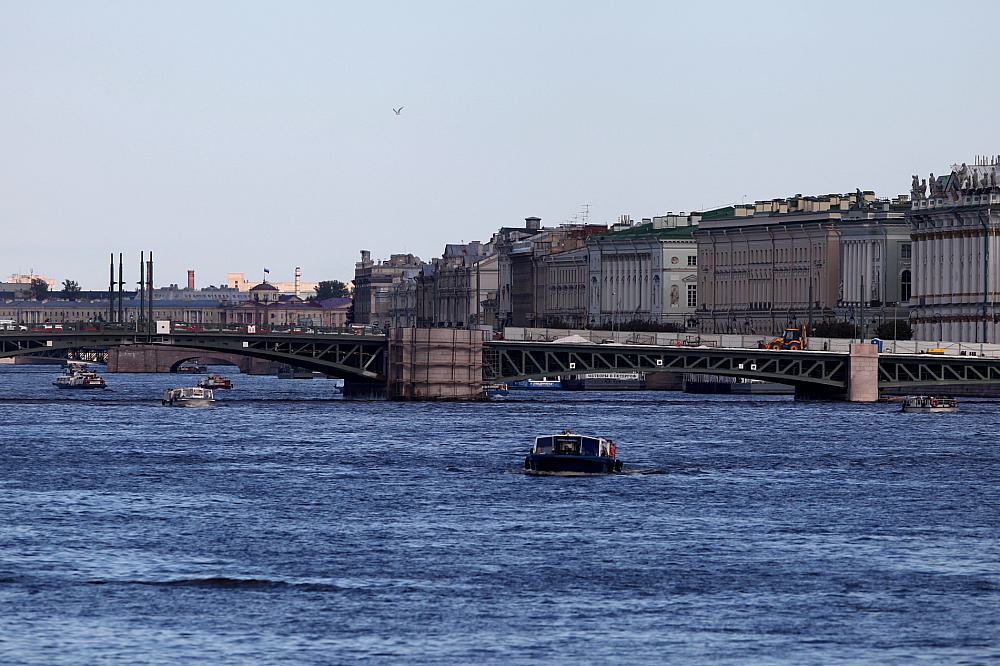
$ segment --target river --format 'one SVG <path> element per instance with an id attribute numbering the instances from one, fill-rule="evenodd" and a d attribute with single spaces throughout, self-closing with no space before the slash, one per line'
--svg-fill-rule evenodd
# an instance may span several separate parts
<path id="1" fill-rule="evenodd" d="M 176 375 L 107 375 L 108 391 L 59 391 L 50 385 L 55 368 L 4 365 L 0 370 L 0 662 L 5 664 L 376 663 L 453 664 L 705 663 L 724 664 L 986 663 L 1000 658 L 1000 402 L 967 400 L 956 414 L 902 415 L 896 405 L 797 402 L 787 397 L 692 396 L 679 393 L 524 392 L 490 404 L 417 404 L 340 401 L 329 381 L 233 376 L 236 387 L 209 409 L 171 409 L 158 403 L 163 389 L 193 381 Z M 593 478 L 532 478 L 520 472 L 532 436 L 566 429 L 614 437 L 628 474 Z"/>

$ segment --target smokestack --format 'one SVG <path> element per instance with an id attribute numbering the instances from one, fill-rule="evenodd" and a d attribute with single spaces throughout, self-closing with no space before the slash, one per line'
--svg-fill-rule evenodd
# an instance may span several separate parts
<path id="1" fill-rule="evenodd" d="M 187 290 L 195 290 L 195 270 L 187 270 Z"/>
<path id="2" fill-rule="evenodd" d="M 297 299 L 299 297 L 300 285 L 301 272 L 300 267 L 296 266 L 294 270 L 294 294 Z"/>

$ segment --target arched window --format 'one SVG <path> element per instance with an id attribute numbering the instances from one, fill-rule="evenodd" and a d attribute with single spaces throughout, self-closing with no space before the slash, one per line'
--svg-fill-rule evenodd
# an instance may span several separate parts
<path id="1" fill-rule="evenodd" d="M 911 296 L 911 270 L 903 270 L 900 276 L 900 298 L 901 302 L 906 302 L 910 300 Z"/>

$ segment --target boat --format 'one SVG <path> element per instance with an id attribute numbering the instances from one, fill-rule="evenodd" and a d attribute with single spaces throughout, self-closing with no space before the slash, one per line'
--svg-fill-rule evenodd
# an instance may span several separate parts
<path id="1" fill-rule="evenodd" d="M 76 363 L 68 363 L 63 374 L 59 376 L 52 382 L 57 388 L 66 389 L 102 389 L 106 388 L 106 381 L 95 372 L 87 369 L 85 365 Z"/>
<path id="2" fill-rule="evenodd" d="M 161 403 L 166 406 L 187 407 L 206 407 L 215 402 L 213 390 L 201 387 L 186 387 L 169 389 L 165 392 Z"/>
<path id="3" fill-rule="evenodd" d="M 565 390 L 601 390 L 610 391 L 641 390 L 645 389 L 645 373 L 637 372 L 599 372 L 573 376 L 561 381 L 561 387 Z"/>
<path id="4" fill-rule="evenodd" d="M 209 389 L 232 389 L 233 387 L 232 381 L 228 378 L 217 374 L 209 374 L 206 378 L 201 380 L 198 384 L 199 387 Z"/>
<path id="5" fill-rule="evenodd" d="M 550 378 L 546 377 L 539 379 L 527 379 L 515 381 L 509 384 L 509 389 L 530 390 L 557 390 L 562 388 L 561 377 Z"/>
<path id="6" fill-rule="evenodd" d="M 566 430 L 559 434 L 536 437 L 530 453 L 524 460 L 525 473 L 532 475 L 581 475 L 618 473 L 622 471 L 623 462 L 616 458 L 616 445 L 610 438 L 586 436 Z"/>
<path id="7" fill-rule="evenodd" d="M 199 363 L 183 363 L 176 368 L 176 373 L 185 374 L 203 374 L 207 372 L 207 366 Z"/>
<path id="8" fill-rule="evenodd" d="M 484 384 L 482 387 L 482 391 L 485 398 L 489 399 L 497 397 L 505 397 L 509 395 L 509 388 L 507 384 L 503 383 L 497 384 Z"/>
<path id="9" fill-rule="evenodd" d="M 935 413 L 954 412 L 958 410 L 957 401 L 954 397 L 932 396 L 918 395 L 916 396 L 906 396 L 902 403 L 901 411 L 905 413 Z"/>

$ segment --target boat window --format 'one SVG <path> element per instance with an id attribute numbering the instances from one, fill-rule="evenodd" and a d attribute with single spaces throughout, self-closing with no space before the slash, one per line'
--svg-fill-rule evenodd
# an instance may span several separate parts
<path id="1" fill-rule="evenodd" d="M 575 436 L 558 436 L 554 438 L 555 453 L 562 454 L 569 454 L 573 455 L 578 454 L 580 438 Z"/>
<path id="2" fill-rule="evenodd" d="M 581 455 L 593 456 L 597 456 L 599 451 L 599 440 L 594 438 L 584 437 L 586 438 L 582 438 L 581 449 Z"/>
<path id="3" fill-rule="evenodd" d="M 549 454 L 553 452 L 553 437 L 538 437 L 535 441 L 535 447 L 534 452 L 541 454 Z"/>

